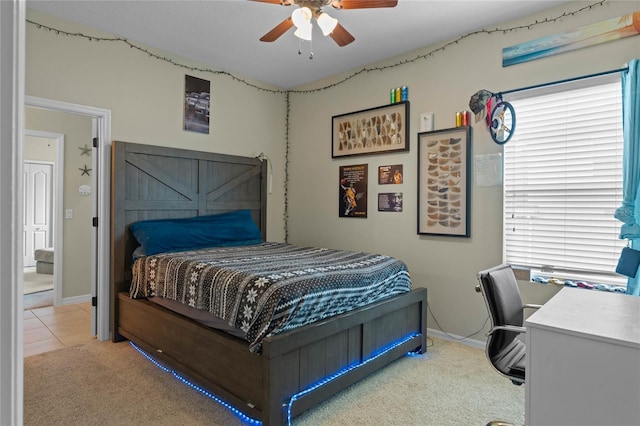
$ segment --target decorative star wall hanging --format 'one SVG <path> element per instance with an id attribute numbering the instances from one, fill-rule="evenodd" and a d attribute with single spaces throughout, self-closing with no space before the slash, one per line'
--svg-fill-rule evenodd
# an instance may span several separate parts
<path id="1" fill-rule="evenodd" d="M 86 143 L 84 146 L 84 147 L 77 148 L 81 150 L 81 154 L 79 155 L 85 155 L 90 156 L 91 152 L 91 147 L 88 147 Z"/>
<path id="2" fill-rule="evenodd" d="M 79 169 L 82 173 L 81 172 L 81 176 L 85 175 L 90 176 L 90 171 L 93 169 L 87 168 L 87 166 L 85 163 L 84 168 L 79 168 Z"/>

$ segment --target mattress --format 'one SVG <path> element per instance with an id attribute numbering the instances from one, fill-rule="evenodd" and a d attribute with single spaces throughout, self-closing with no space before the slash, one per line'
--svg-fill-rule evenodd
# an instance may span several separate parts
<path id="1" fill-rule="evenodd" d="M 134 298 L 166 298 L 208 313 L 225 321 L 228 326 L 243 331 L 251 352 L 259 352 L 264 338 L 315 322 L 410 290 L 411 280 L 407 267 L 402 261 L 385 255 L 311 247 L 304 247 L 281 243 L 265 243 L 249 246 L 215 248 L 160 254 L 142 257 L 135 261 L 130 296 Z"/>

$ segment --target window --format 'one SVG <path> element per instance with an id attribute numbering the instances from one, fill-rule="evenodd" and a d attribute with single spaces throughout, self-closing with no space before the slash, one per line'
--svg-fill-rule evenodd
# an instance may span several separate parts
<path id="1" fill-rule="evenodd" d="M 528 267 L 545 275 L 621 285 L 626 284 L 626 278 L 614 273 L 624 241 L 618 239 L 621 223 L 612 216 L 622 200 L 622 154 L 623 150 L 622 107 L 620 75 L 616 73 L 514 93 L 503 98 L 514 105 L 516 116 L 516 127 L 512 138 L 504 147 L 504 245 L 505 261 L 513 265 Z"/>

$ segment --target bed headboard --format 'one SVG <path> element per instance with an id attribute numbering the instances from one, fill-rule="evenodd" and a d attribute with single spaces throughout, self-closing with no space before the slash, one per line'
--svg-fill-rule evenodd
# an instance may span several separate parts
<path id="1" fill-rule="evenodd" d="M 267 170 L 266 163 L 256 158 L 236 156 L 116 141 L 112 145 L 111 226 L 111 284 L 112 290 L 111 311 L 114 336 L 117 330 L 117 294 L 122 291 L 128 291 L 131 278 L 131 262 L 133 250 L 137 247 L 137 243 L 129 231 L 129 225 L 136 221 L 150 219 L 179 218 L 222 213 L 235 210 L 249 209 L 266 242 L 266 174 Z"/>

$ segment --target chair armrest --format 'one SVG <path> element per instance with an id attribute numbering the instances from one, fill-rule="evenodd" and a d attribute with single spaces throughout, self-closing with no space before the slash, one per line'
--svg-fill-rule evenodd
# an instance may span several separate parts
<path id="1" fill-rule="evenodd" d="M 542 307 L 542 305 L 534 304 L 527 304 L 523 305 L 523 308 L 527 308 L 538 309 Z"/>
<path id="2" fill-rule="evenodd" d="M 527 328 L 523 327 L 507 325 L 502 325 L 504 326 L 496 326 L 491 329 L 487 334 L 487 336 L 488 336 L 492 334 L 496 331 L 501 330 L 514 332 L 521 333 L 525 333 Z"/>

